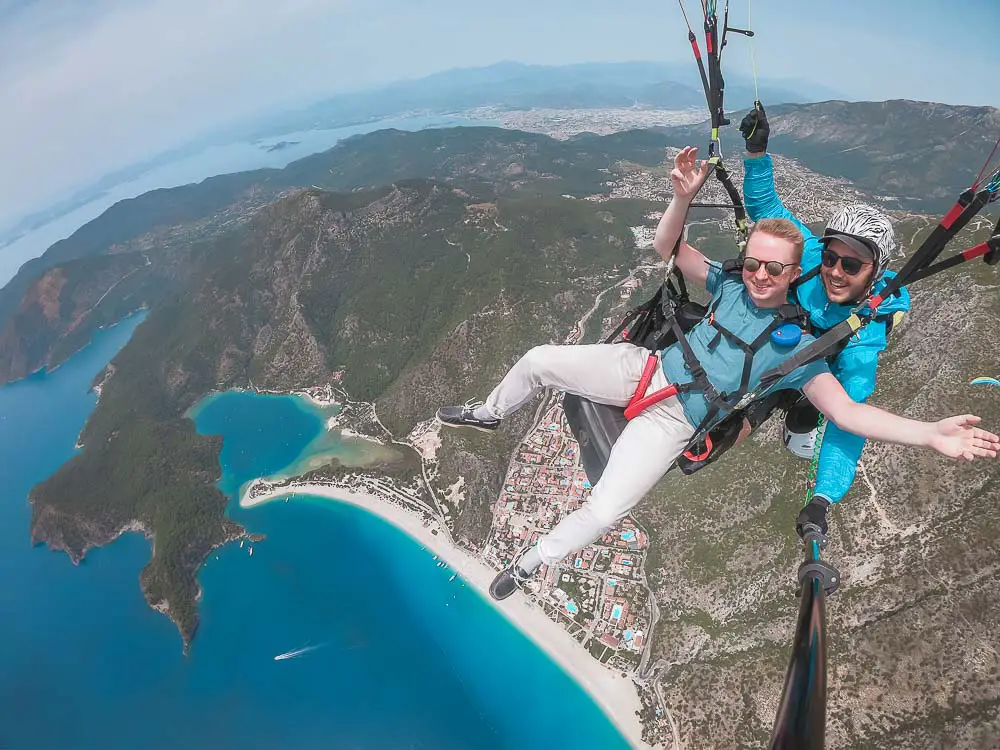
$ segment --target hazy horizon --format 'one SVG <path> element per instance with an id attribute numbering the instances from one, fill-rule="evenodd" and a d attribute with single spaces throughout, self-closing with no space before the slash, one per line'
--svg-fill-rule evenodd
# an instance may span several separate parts
<path id="1" fill-rule="evenodd" d="M 0 227 L 7 227 L 116 171 L 188 143 L 231 124 L 304 106 L 349 90 L 361 90 L 459 68 L 482 67 L 511 59 L 528 64 L 559 65 L 587 62 L 656 61 L 693 65 L 679 6 L 642 0 L 613 7 L 591 0 L 539 4 L 516 0 L 501 7 L 474 7 L 451 0 L 383 0 L 363 6 L 344 0 L 287 0 L 279 5 L 260 0 L 219 0 L 209 5 L 191 0 L 0 0 L 0 101 L 5 103 L 0 156 L 8 174 L 18 177 L 0 187 Z M 885 0 L 878 5 L 860 0 L 818 1 L 807 6 L 791 0 L 772 0 L 755 8 L 749 20 L 746 5 L 731 6 L 731 24 L 755 28 L 754 55 L 761 78 L 813 82 L 856 100 L 911 99 L 973 105 L 1000 105 L 1000 93 L 986 57 L 986 48 L 967 50 L 969 18 L 978 29 L 998 27 L 1000 4 L 986 0 L 969 0 L 960 15 L 927 0 Z M 726 50 L 726 74 L 750 77 L 748 40 L 735 35 Z M 700 24 L 700 4 L 688 0 L 685 6 L 696 30 Z"/>

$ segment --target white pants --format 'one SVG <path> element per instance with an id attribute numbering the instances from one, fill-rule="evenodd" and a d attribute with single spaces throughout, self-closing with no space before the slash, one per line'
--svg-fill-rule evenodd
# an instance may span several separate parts
<path id="1" fill-rule="evenodd" d="M 694 432 L 677 397 L 670 397 L 645 410 L 629 422 L 614 445 L 601 479 L 592 489 L 589 500 L 580 508 L 567 516 L 538 542 L 537 551 L 542 561 L 551 564 L 595 541 L 632 509 L 666 472 L 686 446 Z M 624 407 L 633 396 L 648 356 L 648 350 L 626 343 L 584 345 L 546 345 L 533 348 L 516 363 L 486 400 L 486 406 L 499 418 L 518 408 L 547 387 L 576 394 L 597 402 Z M 661 367 L 656 368 L 648 393 L 668 386 Z"/>

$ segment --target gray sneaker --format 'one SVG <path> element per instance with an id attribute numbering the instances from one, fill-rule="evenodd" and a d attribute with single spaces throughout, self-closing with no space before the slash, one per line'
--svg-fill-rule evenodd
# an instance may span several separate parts
<path id="1" fill-rule="evenodd" d="M 494 579 L 490 585 L 489 590 L 490 596 L 496 600 L 502 600 L 508 598 L 529 581 L 532 575 L 522 570 L 516 563 L 512 564 L 499 573 Z"/>
<path id="2" fill-rule="evenodd" d="M 494 431 L 499 427 L 501 419 L 477 419 L 474 415 L 474 411 L 483 404 L 479 402 L 470 401 L 463 405 L 442 407 L 437 410 L 437 419 L 441 424 L 454 427 L 470 427 L 480 430 L 490 432 Z"/>
<path id="3" fill-rule="evenodd" d="M 525 548 L 517 552 L 508 566 L 496 575 L 489 588 L 489 592 L 492 598 L 499 600 L 507 598 L 525 585 L 533 576 L 538 567 L 529 572 L 520 565 L 529 549 Z"/>

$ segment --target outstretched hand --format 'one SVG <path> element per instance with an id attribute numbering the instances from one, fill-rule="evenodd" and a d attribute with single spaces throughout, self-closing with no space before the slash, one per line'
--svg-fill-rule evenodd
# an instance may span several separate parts
<path id="1" fill-rule="evenodd" d="M 973 425 L 981 421 L 980 417 L 972 415 L 960 415 L 940 420 L 934 424 L 934 432 L 929 446 L 948 457 L 970 461 L 977 457 L 988 457 L 995 458 L 1000 452 L 1000 437 Z"/>
<path id="2" fill-rule="evenodd" d="M 699 165 L 697 158 L 697 147 L 686 147 L 679 152 L 675 158 L 674 168 L 670 174 L 675 196 L 682 199 L 691 199 L 696 195 L 711 172 L 713 166 L 706 161 L 702 160 Z"/>

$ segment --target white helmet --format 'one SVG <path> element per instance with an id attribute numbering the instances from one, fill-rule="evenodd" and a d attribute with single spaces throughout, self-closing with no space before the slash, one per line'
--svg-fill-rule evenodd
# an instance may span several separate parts
<path id="1" fill-rule="evenodd" d="M 791 453 L 800 458 L 808 460 L 812 459 L 818 432 L 818 427 L 814 427 L 811 431 L 803 433 L 797 433 L 790 430 L 786 424 L 783 431 L 783 441 L 785 446 Z"/>
<path id="2" fill-rule="evenodd" d="M 799 401 L 789 408 L 785 415 L 783 431 L 783 442 L 787 449 L 796 456 L 807 460 L 812 459 L 819 431 L 819 413 L 813 405 L 803 397 Z"/>
<path id="3" fill-rule="evenodd" d="M 892 223 L 886 215 L 871 205 L 858 203 L 846 205 L 831 218 L 821 239 L 825 245 L 829 239 L 839 239 L 856 251 L 865 256 L 872 257 L 875 267 L 872 279 L 873 283 L 879 279 L 888 267 L 892 254 L 897 249 Z"/>

